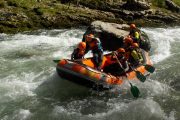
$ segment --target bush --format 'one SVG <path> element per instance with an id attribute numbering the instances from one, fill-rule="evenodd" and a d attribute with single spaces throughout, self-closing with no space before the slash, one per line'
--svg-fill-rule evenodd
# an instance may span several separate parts
<path id="1" fill-rule="evenodd" d="M 0 1 L 0 8 L 6 7 L 5 6 L 5 2 L 4 1 Z"/>
<path id="2" fill-rule="evenodd" d="M 84 1 L 81 0 L 80 3 L 81 4 L 92 9 L 99 9 L 103 10 L 107 8 L 107 5 L 105 1 L 99 0 L 82 0 Z"/>
<path id="3" fill-rule="evenodd" d="M 154 5 L 160 7 L 165 7 L 165 0 L 153 0 L 152 3 Z"/>
<path id="4" fill-rule="evenodd" d="M 41 10 L 38 6 L 38 8 L 34 8 L 33 11 L 38 15 L 43 15 L 43 13 L 42 8 Z"/>
<path id="5" fill-rule="evenodd" d="M 171 0 L 178 5 L 179 7 L 180 5 L 180 0 Z"/>
<path id="6" fill-rule="evenodd" d="M 9 1 L 6 3 L 10 6 L 18 7 L 18 4 L 14 1 Z"/>

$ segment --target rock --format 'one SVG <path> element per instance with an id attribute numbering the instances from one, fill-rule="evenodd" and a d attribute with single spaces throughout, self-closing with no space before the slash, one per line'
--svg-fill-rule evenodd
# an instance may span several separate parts
<path id="1" fill-rule="evenodd" d="M 141 10 L 139 11 L 143 10 L 147 10 L 150 9 L 150 5 L 148 3 L 140 1 L 134 0 L 127 0 L 127 2 L 121 6 L 124 7 L 122 8 L 129 10 L 138 11 Z"/>
<path id="2" fill-rule="evenodd" d="M 140 18 L 144 17 L 145 13 L 145 11 L 140 11 L 142 12 L 134 12 L 134 16 L 133 16 L 136 20 L 136 18 Z"/>
<path id="3" fill-rule="evenodd" d="M 88 26 L 86 33 L 85 31 L 84 36 L 87 34 L 92 33 L 101 40 L 102 44 L 104 50 L 115 50 L 119 48 L 119 47 L 123 45 L 123 38 L 128 35 L 128 31 L 125 31 L 126 28 L 126 30 L 130 27 L 126 24 L 121 24 L 123 25 L 112 23 L 110 23 L 98 21 L 94 21 L 94 23 L 93 21 L 89 27 Z M 84 41 L 84 37 L 83 38 Z"/>
<path id="4" fill-rule="evenodd" d="M 146 9 L 145 14 L 153 14 L 154 11 L 151 9 L 147 10 Z"/>
<path id="5" fill-rule="evenodd" d="M 148 15 L 147 17 L 148 19 L 152 19 L 162 21 L 168 24 L 177 22 L 177 19 L 175 17 L 171 16 L 163 15 L 158 14 L 154 15 Z"/>
<path id="6" fill-rule="evenodd" d="M 103 49 L 106 50 L 112 51 L 116 50 L 120 47 L 123 47 L 123 41 L 124 37 L 126 37 L 129 33 L 129 25 L 125 24 L 121 24 L 111 23 L 99 21 L 95 21 L 93 22 L 92 22 L 90 26 L 89 26 L 84 34 L 83 38 L 83 42 L 85 39 L 85 35 L 92 33 L 93 34 L 101 40 Z M 146 34 L 144 32 L 145 35 L 141 37 L 143 37 L 147 38 L 148 41 L 145 42 L 142 48 L 143 48 L 147 51 L 151 50 L 150 49 L 150 43 L 148 38 Z"/>
<path id="7" fill-rule="evenodd" d="M 171 11 L 173 11 L 180 12 L 180 7 L 173 2 L 174 1 L 169 0 L 165 0 L 165 3 Z"/>

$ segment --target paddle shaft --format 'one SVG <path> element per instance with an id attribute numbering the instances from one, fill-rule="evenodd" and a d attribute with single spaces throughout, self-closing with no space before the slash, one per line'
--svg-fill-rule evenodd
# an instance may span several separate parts
<path id="1" fill-rule="evenodd" d="M 126 76 L 127 77 L 128 77 L 127 74 L 124 69 L 117 56 L 115 52 L 114 55 L 119 65 L 122 69 Z M 128 82 L 129 82 L 129 81 L 128 80 Z"/>
<path id="2" fill-rule="evenodd" d="M 130 85 L 131 87 L 131 91 L 132 95 L 136 98 L 138 98 L 140 93 L 139 89 L 135 86 L 134 87 L 130 81 L 126 79 Z M 114 53 L 114 55 L 119 65 L 123 70 L 124 71 L 127 78 L 128 78 L 127 74 L 124 69 L 122 65 L 118 59 L 117 55 Z"/>

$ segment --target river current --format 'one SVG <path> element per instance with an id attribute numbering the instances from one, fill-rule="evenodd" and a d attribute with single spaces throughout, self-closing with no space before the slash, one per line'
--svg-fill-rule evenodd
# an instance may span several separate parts
<path id="1" fill-rule="evenodd" d="M 141 97 L 137 99 L 133 98 L 130 92 L 130 88 L 128 84 L 109 91 L 103 92 L 94 91 L 88 88 L 73 83 L 58 76 L 56 72 L 55 63 L 51 60 L 55 59 L 70 58 L 71 53 L 74 48 L 81 39 L 85 29 L 42 30 L 31 32 L 27 32 L 10 35 L 6 34 L 0 34 L 0 119 L 3 120 L 180 120 L 180 33 L 180 27 L 175 27 L 171 28 L 142 28 L 141 30 L 145 31 L 151 40 L 152 48 L 150 52 L 150 56 L 157 70 L 147 78 L 146 82 L 143 83 L 138 81 L 133 82 L 139 89 L 141 93 Z M 91 54 L 86 55 L 90 56 Z"/>

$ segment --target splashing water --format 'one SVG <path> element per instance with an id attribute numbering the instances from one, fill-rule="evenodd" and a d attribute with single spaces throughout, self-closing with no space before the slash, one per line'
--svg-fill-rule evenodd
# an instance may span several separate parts
<path id="1" fill-rule="evenodd" d="M 51 30 L 42 30 L 12 35 L 0 34 L 0 77 L 1 81 L 0 88 L 0 119 L 5 120 L 31 120 L 35 119 L 42 120 L 54 119 L 65 120 L 108 120 L 106 119 L 116 120 L 122 119 L 123 120 L 161 120 L 159 119 L 170 120 L 180 119 L 179 106 L 180 95 L 179 91 L 180 63 L 179 59 L 180 57 L 179 51 L 180 47 L 180 27 L 175 28 L 170 28 L 166 29 L 162 28 L 143 28 L 142 30 L 146 32 L 151 40 L 152 46 L 151 57 L 157 70 L 147 79 L 145 83 L 136 82 L 134 83 L 140 90 L 141 94 L 141 98 L 135 100 L 130 93 L 128 86 L 124 86 L 117 90 L 122 94 L 117 94 L 113 91 L 104 92 L 100 93 L 94 92 L 85 87 L 77 85 L 59 77 L 56 73 L 55 69 L 55 65 L 51 60 L 56 59 L 69 58 L 73 49 L 82 38 L 82 36 L 85 31 L 84 29 L 73 29 Z"/>

